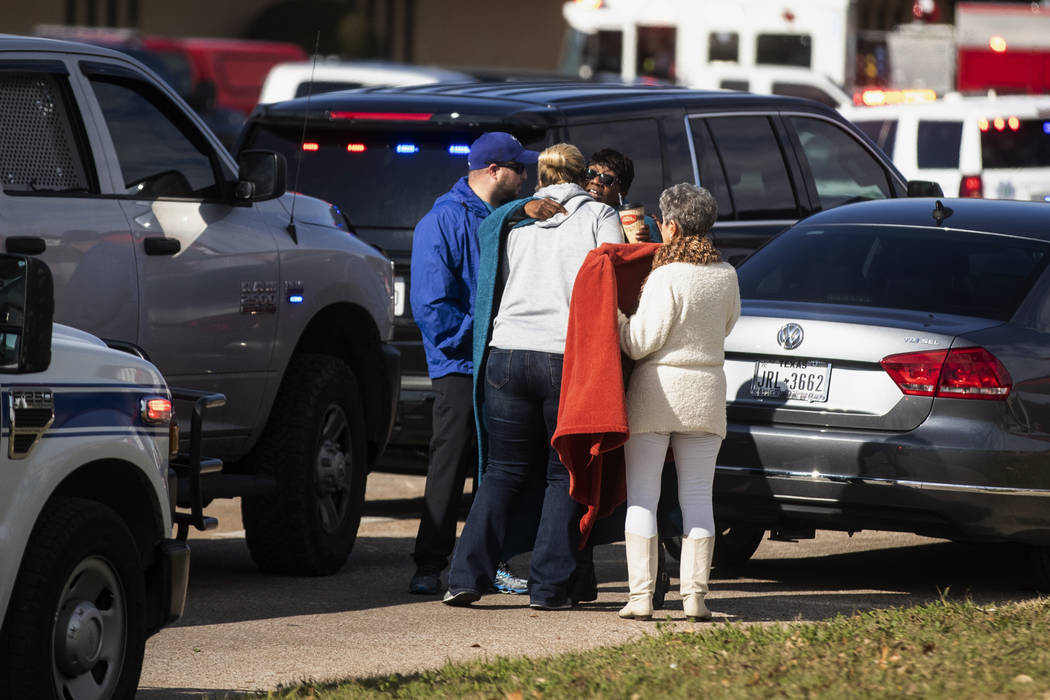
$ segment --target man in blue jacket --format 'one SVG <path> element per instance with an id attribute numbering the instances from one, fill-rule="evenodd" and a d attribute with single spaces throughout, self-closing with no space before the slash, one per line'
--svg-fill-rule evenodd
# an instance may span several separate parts
<path id="1" fill-rule="evenodd" d="M 453 549 L 459 508 L 467 472 L 475 466 L 472 370 L 473 317 L 479 249 L 477 233 L 481 223 L 494 208 L 517 197 L 526 177 L 526 165 L 537 163 L 538 152 L 525 149 L 517 139 L 505 132 L 486 132 L 471 145 L 468 157 L 468 174 L 455 183 L 451 190 L 438 198 L 415 228 L 412 247 L 410 303 L 415 320 L 420 329 L 434 393 L 433 426 L 422 514 L 413 556 L 417 569 L 409 584 L 410 593 L 437 595 L 443 591 L 440 578 Z M 551 200 L 535 200 L 526 204 L 525 215 L 544 221 L 562 208 Z"/>

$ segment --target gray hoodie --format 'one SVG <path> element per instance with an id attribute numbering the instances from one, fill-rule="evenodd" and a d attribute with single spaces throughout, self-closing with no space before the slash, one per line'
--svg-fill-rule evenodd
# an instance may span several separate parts
<path id="1" fill-rule="evenodd" d="M 577 272 L 589 251 L 604 243 L 624 243 L 623 233 L 617 213 L 610 207 L 593 199 L 586 191 L 576 184 L 558 184 L 539 189 L 534 196 L 551 198 L 562 204 L 569 213 L 556 215 L 547 220 L 512 229 L 508 236 L 502 272 L 505 285 L 489 346 L 504 349 L 521 349 L 564 354 L 570 298 Z"/>

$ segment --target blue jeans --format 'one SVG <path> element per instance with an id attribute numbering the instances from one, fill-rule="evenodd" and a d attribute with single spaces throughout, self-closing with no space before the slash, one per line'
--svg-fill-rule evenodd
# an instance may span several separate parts
<path id="1" fill-rule="evenodd" d="M 550 444 L 557 422 L 563 355 L 523 350 L 490 350 L 485 372 L 485 396 L 488 449 L 486 467 L 454 553 L 449 575 L 449 589 L 453 593 L 468 590 L 484 593 L 490 588 L 518 495 L 526 491 L 530 480 L 540 477 L 545 479 L 542 509 L 530 566 L 529 591 L 531 603 L 558 604 L 567 599 L 567 583 L 575 567 L 575 553 L 578 548 L 581 508 L 569 495 L 569 473 Z"/>

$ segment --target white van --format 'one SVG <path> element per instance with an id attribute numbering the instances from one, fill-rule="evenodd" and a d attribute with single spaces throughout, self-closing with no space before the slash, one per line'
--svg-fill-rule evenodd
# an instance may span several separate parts
<path id="1" fill-rule="evenodd" d="M 326 59 L 315 62 L 309 61 L 280 63 L 272 68 L 265 79 L 258 102 L 262 105 L 325 92 L 380 85 L 395 86 L 405 86 L 443 82 L 476 82 L 476 78 L 464 73 L 446 69 L 380 61 L 342 61 Z"/>
<path id="2" fill-rule="evenodd" d="M 880 146 L 907 178 L 937 181 L 947 196 L 1050 201 L 1050 96 L 997 96 L 965 97 L 951 94 L 936 102 L 872 107 L 849 107 L 839 110 Z"/>

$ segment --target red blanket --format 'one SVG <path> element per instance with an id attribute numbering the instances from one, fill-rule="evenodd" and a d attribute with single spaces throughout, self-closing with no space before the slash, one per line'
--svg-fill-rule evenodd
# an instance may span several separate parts
<path id="1" fill-rule="evenodd" d="M 596 520 L 607 515 L 627 499 L 623 445 L 629 436 L 618 327 L 617 306 L 629 315 L 636 309 L 642 283 L 650 271 L 654 254 L 660 244 L 605 244 L 589 253 L 576 277 L 571 300 L 559 405 L 558 421 L 552 444 L 570 473 L 570 495 L 588 508 L 581 520 L 581 548 L 585 543 Z"/>

